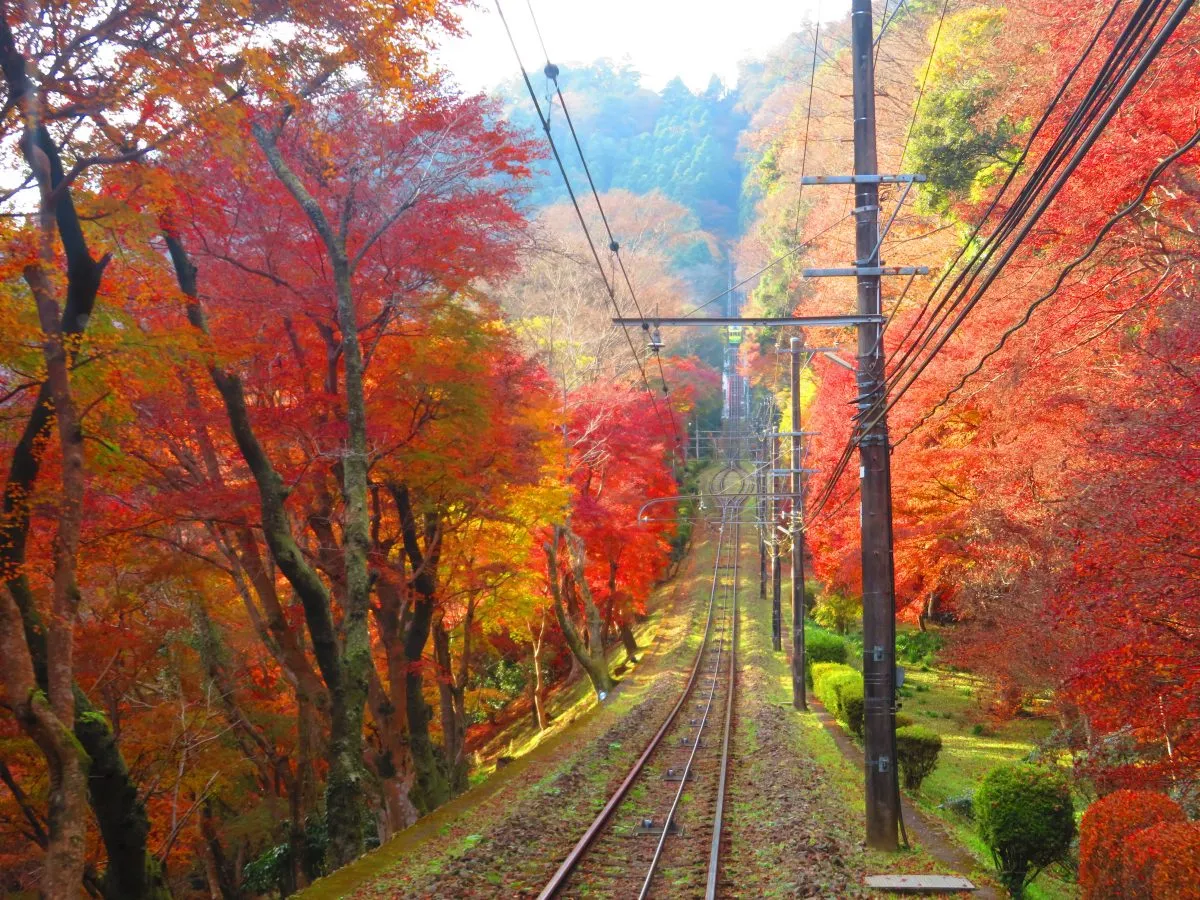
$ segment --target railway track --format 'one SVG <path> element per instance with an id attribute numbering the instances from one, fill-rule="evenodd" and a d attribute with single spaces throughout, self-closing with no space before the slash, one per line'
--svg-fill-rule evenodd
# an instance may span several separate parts
<path id="1" fill-rule="evenodd" d="M 679 699 L 625 777 L 540 893 L 538 898 L 588 896 L 639 897 L 678 895 L 715 897 L 719 878 L 722 830 L 736 689 L 737 605 L 739 575 L 740 511 L 748 495 L 746 474 L 731 464 L 714 474 L 710 491 L 717 499 L 720 525 L 703 639 Z"/>

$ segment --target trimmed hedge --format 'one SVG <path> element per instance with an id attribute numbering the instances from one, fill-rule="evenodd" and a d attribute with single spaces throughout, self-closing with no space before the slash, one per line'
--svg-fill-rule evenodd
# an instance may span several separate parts
<path id="1" fill-rule="evenodd" d="M 1125 841 L 1121 854 L 1121 871 L 1122 897 L 1141 898 L 1148 900 L 1175 900 L 1200 898 L 1200 824 L 1189 822 L 1163 822 L 1132 833 Z"/>
<path id="2" fill-rule="evenodd" d="M 835 671 L 848 670 L 851 668 L 842 663 L 828 662 L 820 662 L 812 665 L 809 670 L 809 676 L 810 686 L 814 688 L 814 693 L 816 684 L 827 674 Z"/>
<path id="3" fill-rule="evenodd" d="M 838 687 L 848 678 L 853 678 L 857 673 L 849 666 L 842 664 L 826 664 L 819 667 L 819 675 L 814 682 L 814 693 L 830 714 L 837 717 L 839 712 L 839 706 Z"/>
<path id="4" fill-rule="evenodd" d="M 1181 807 L 1166 795 L 1157 792 L 1141 790 L 1119 790 L 1091 804 L 1084 813 L 1080 827 L 1080 854 L 1079 881 L 1083 900 L 1110 900 L 1121 895 L 1123 879 L 1123 847 L 1129 837 L 1135 833 L 1155 825 L 1184 822 L 1186 817 Z"/>
<path id="5" fill-rule="evenodd" d="M 999 876 L 1012 898 L 1022 898 L 1026 887 L 1046 866 L 1064 859 L 1069 852 L 1075 828 L 1073 808 L 1068 783 L 1060 773 L 1028 764 L 1019 763 L 994 768 L 984 779 L 975 799 L 979 835 L 990 850 Z"/>
<path id="6" fill-rule="evenodd" d="M 941 736 L 925 726 L 911 725 L 896 729 L 897 761 L 904 786 L 908 791 L 918 791 L 922 782 L 936 767 L 942 744 Z"/>
<path id="7" fill-rule="evenodd" d="M 854 679 L 847 681 L 841 688 L 839 696 L 840 711 L 839 720 L 859 741 L 863 740 L 865 725 L 864 681 L 860 673 L 856 672 Z"/>
<path id="8" fill-rule="evenodd" d="M 817 628 L 807 627 L 805 631 L 805 664 L 808 675 L 809 685 L 815 688 L 815 675 L 812 667 L 824 663 L 845 664 L 847 657 L 847 647 L 845 641 L 837 635 Z"/>
<path id="9" fill-rule="evenodd" d="M 815 678 L 814 693 L 827 710 L 832 715 L 844 726 L 861 739 L 863 728 L 863 715 L 864 707 L 862 674 L 848 666 L 839 664 L 818 664 L 814 669 Z"/>

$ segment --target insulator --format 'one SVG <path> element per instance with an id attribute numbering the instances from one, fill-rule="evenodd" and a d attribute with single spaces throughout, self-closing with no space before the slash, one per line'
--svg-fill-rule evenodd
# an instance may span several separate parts
<path id="1" fill-rule="evenodd" d="M 656 354 L 661 350 L 664 345 L 661 337 L 661 333 L 659 327 L 655 326 L 652 331 L 648 343 L 648 347 L 651 352 Z"/>

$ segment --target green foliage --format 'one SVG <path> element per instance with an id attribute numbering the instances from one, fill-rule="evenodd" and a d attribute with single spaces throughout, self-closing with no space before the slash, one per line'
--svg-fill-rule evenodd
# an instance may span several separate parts
<path id="1" fill-rule="evenodd" d="M 743 172 L 739 160 L 739 136 L 749 117 L 737 108 L 736 96 L 715 79 L 703 93 L 693 93 L 677 77 L 658 93 L 641 87 L 639 73 L 629 66 L 600 60 L 587 67 L 564 69 L 559 79 L 577 129 L 583 138 L 592 175 L 600 192 L 622 188 L 642 195 L 656 190 L 694 211 L 705 229 L 728 234 L 736 233 Z M 541 133 L 522 82 L 513 79 L 499 90 L 506 114 L 513 124 Z M 535 169 L 530 201 L 538 207 L 567 200 L 558 171 L 548 164 Z M 584 173 L 573 155 L 563 155 L 572 180 L 584 181 Z"/>
<path id="2" fill-rule="evenodd" d="M 814 673 L 814 692 L 829 713 L 854 734 L 861 739 L 864 721 L 863 679 L 861 673 L 843 664 L 825 663 L 816 665 Z"/>
<path id="3" fill-rule="evenodd" d="M 861 676 L 856 671 L 854 679 L 847 679 L 840 689 L 838 698 L 840 712 L 838 717 L 840 722 L 847 727 L 857 740 L 863 740 L 865 725 L 865 715 L 864 684 Z"/>
<path id="4" fill-rule="evenodd" d="M 819 628 L 807 627 L 805 631 L 805 660 L 806 668 L 809 674 L 809 682 L 815 686 L 815 678 L 812 667 L 820 663 L 833 663 L 844 664 L 847 658 L 847 649 L 845 641 L 837 635 Z"/>
<path id="5" fill-rule="evenodd" d="M 1013 161 L 1011 146 L 1023 127 L 1006 119 L 993 122 L 984 120 L 995 96 L 1006 87 L 992 75 L 996 68 L 982 65 L 1003 22 L 1005 11 L 989 8 L 972 8 L 947 19 L 937 53 L 931 59 L 928 86 L 912 132 L 907 166 L 930 176 L 921 191 L 921 204 L 929 210 L 945 213 L 953 201 L 970 197 L 997 173 L 1006 172 Z"/>
<path id="6" fill-rule="evenodd" d="M 898 660 L 911 665 L 932 664 L 936 653 L 942 649 L 945 643 L 943 637 L 938 633 L 930 631 L 905 631 L 897 633 L 896 639 L 897 653 Z"/>
<path id="7" fill-rule="evenodd" d="M 979 835 L 990 850 L 999 875 L 1012 897 L 1021 898 L 1027 886 L 1044 867 L 1067 857 L 1075 830 L 1074 813 L 1068 785 L 1061 773 L 1024 763 L 999 766 L 988 773 L 974 798 Z"/>
<path id="8" fill-rule="evenodd" d="M 524 692 L 530 674 L 525 664 L 501 658 L 493 661 L 480 671 L 473 674 L 469 685 L 471 698 L 474 702 L 475 708 L 468 713 L 469 725 L 490 720 L 510 702 Z"/>
<path id="9" fill-rule="evenodd" d="M 951 811 L 968 820 L 974 820 L 975 816 L 974 792 L 968 791 L 962 794 L 948 797 L 940 804 L 940 807 Z"/>
<path id="10" fill-rule="evenodd" d="M 831 672 L 847 670 L 851 668 L 843 663 L 829 662 L 820 662 L 809 665 L 808 679 L 810 686 L 815 686 L 816 683 L 827 674 Z"/>
<path id="11" fill-rule="evenodd" d="M 911 725 L 896 728 L 897 761 L 904 786 L 907 790 L 918 791 L 922 782 L 936 767 L 942 744 L 940 735 L 928 728 L 918 725 Z"/>
<path id="12" fill-rule="evenodd" d="M 287 841 L 269 847 L 258 856 L 248 862 L 243 869 L 243 887 L 248 891 L 258 894 L 271 894 L 276 892 L 285 897 L 295 889 L 292 883 L 292 848 Z M 301 866 L 306 876 L 310 881 L 325 875 L 327 871 L 325 862 L 328 845 L 328 835 L 325 820 L 317 817 L 306 819 L 302 839 L 302 853 Z"/>
<path id="13" fill-rule="evenodd" d="M 852 626 L 861 621 L 862 613 L 862 605 L 861 598 L 832 591 L 823 593 L 817 601 L 813 613 L 814 619 L 824 627 L 834 630 L 840 635 L 845 634 Z"/>

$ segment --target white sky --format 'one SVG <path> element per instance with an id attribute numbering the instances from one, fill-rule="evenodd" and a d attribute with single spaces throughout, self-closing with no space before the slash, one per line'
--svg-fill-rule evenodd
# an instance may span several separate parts
<path id="1" fill-rule="evenodd" d="M 762 56 L 821 12 L 821 18 L 843 15 L 849 0 L 683 0 L 533 0 L 533 8 L 552 60 L 565 69 L 569 63 L 589 63 L 604 56 L 618 62 L 626 58 L 642 73 L 644 86 L 657 90 L 678 74 L 692 90 L 703 90 L 715 73 L 730 87 L 735 86 L 738 61 Z M 436 56 L 454 75 L 460 87 L 471 92 L 489 89 L 518 71 L 504 28 L 495 11 L 494 0 L 477 0 L 479 8 L 463 11 L 462 20 L 468 35 L 460 39 L 446 39 Z M 545 61 L 525 0 L 501 0 L 527 69 L 540 71 Z"/>

